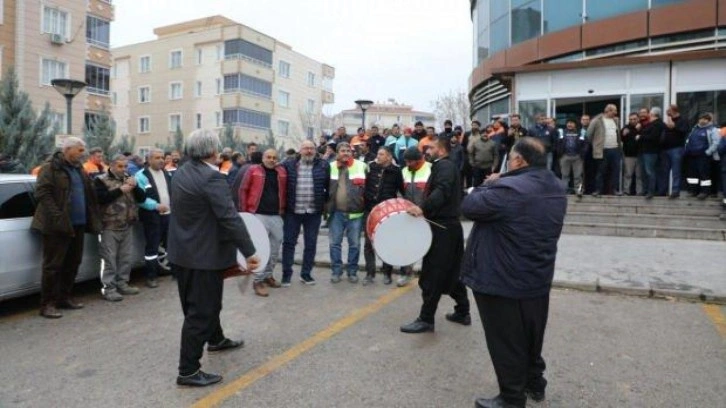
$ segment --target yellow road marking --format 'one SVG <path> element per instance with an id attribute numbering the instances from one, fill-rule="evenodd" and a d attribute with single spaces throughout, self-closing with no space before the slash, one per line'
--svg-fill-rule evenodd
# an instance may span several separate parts
<path id="1" fill-rule="evenodd" d="M 377 312 L 387 305 L 410 291 L 417 286 L 417 279 L 412 281 L 406 287 L 390 291 L 373 302 L 353 312 L 334 322 L 326 328 L 292 347 L 283 353 L 276 356 L 267 362 L 253 369 L 242 376 L 197 401 L 192 408 L 208 408 L 217 406 L 229 398 L 299 357 L 303 354 L 369 316 Z"/>
<path id="2" fill-rule="evenodd" d="M 720 306 L 716 305 L 707 305 L 702 305 L 705 312 L 712 321 L 715 326 L 717 330 L 724 340 L 726 340 L 726 317 L 722 311 Z"/>

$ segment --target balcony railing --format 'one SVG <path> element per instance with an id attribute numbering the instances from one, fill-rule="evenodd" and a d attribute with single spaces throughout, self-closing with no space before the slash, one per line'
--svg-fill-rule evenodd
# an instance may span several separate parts
<path id="1" fill-rule="evenodd" d="M 87 44 L 89 44 L 93 46 L 107 50 L 110 49 L 110 44 L 107 42 L 102 41 L 91 38 L 87 38 Z"/>
<path id="2" fill-rule="evenodd" d="M 244 60 L 252 63 L 258 65 L 268 68 L 272 68 L 271 64 L 248 56 L 243 54 L 238 53 L 236 54 L 229 54 L 225 55 L 225 59 L 228 60 L 236 60 L 234 59 Z"/>
<path id="3" fill-rule="evenodd" d="M 110 90 L 89 86 L 85 88 L 88 93 L 99 95 L 108 96 L 110 95 Z"/>

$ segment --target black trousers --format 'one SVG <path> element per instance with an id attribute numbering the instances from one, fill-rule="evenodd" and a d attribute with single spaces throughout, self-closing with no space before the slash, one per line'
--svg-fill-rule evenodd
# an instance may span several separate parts
<path id="1" fill-rule="evenodd" d="M 62 235 L 51 235 L 43 234 L 42 239 L 42 270 L 41 293 L 41 307 L 52 305 L 65 301 L 70 298 L 73 287 L 83 255 L 85 226 L 74 226 L 74 237 Z"/>
<path id="2" fill-rule="evenodd" d="M 140 214 L 140 219 L 143 223 L 145 239 L 145 277 L 148 279 L 156 279 L 158 275 L 158 262 L 159 246 L 166 247 L 169 222 L 169 215 L 161 215 L 155 212 L 147 211 L 142 211 Z"/>
<path id="3" fill-rule="evenodd" d="M 484 330 L 487 344 L 499 385 L 501 397 L 510 404 L 524 407 L 526 403 L 525 388 L 529 388 L 535 391 L 544 391 L 547 383 L 543 375 L 546 365 L 541 355 L 545 330 L 548 316 L 549 295 L 531 299 L 514 299 L 475 293 L 474 294 Z"/>
<path id="4" fill-rule="evenodd" d="M 456 303 L 455 312 L 461 315 L 467 315 L 471 312 L 466 288 L 459 278 L 460 267 L 464 249 L 463 230 L 459 219 L 452 220 L 434 220 L 446 228 L 446 230 L 431 224 L 432 234 L 432 245 L 423 260 L 422 269 L 419 279 L 419 286 L 422 291 L 422 298 L 423 302 L 419 317 L 423 321 L 433 324 L 438 304 L 442 295 L 449 294 Z"/>
<path id="5" fill-rule="evenodd" d="M 484 168 L 472 167 L 472 186 L 477 187 L 481 185 L 492 172 L 491 168 Z"/>
<path id="6" fill-rule="evenodd" d="M 205 343 L 218 344 L 225 338 L 220 322 L 220 313 L 222 308 L 223 280 L 222 271 L 186 269 L 172 264 L 172 269 L 177 277 L 178 288 L 184 317 L 184 321 L 181 333 L 181 343 L 179 367 L 179 374 L 183 376 L 194 374 L 201 366 L 199 361 L 202 356 Z"/>

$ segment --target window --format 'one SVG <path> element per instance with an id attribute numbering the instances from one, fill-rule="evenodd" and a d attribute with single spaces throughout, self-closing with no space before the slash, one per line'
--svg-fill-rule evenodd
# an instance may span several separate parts
<path id="1" fill-rule="evenodd" d="M 87 63 L 86 66 L 86 73 L 85 80 L 87 84 L 86 90 L 90 93 L 105 95 L 108 95 L 110 91 L 110 69 Z"/>
<path id="2" fill-rule="evenodd" d="M 175 50 L 177 51 L 172 51 L 170 52 L 169 61 L 169 68 L 172 69 L 177 69 L 182 67 L 182 59 L 183 55 L 181 50 Z"/>
<path id="3" fill-rule="evenodd" d="M 218 95 L 221 93 L 222 85 L 222 80 L 219 78 L 217 78 L 216 81 L 216 95 Z"/>
<path id="4" fill-rule="evenodd" d="M 279 63 L 278 75 L 281 77 L 286 78 L 290 78 L 290 69 L 291 67 L 289 63 L 281 60 Z"/>
<path id="5" fill-rule="evenodd" d="M 3 13 L 4 7 L 3 0 L 0 0 L 0 24 L 3 24 L 4 22 L 4 11 Z M 0 53 L 0 60 L 1 62 L 1 57 L 2 55 Z M 0 72 L 2 72 L 1 70 Z"/>
<path id="6" fill-rule="evenodd" d="M 8 219 L 28 217 L 32 217 L 35 209 L 34 203 L 31 197 L 31 193 L 28 188 L 24 183 L 12 183 L 0 185 L 0 219 Z"/>
<path id="7" fill-rule="evenodd" d="M 290 93 L 283 91 L 279 91 L 278 96 L 278 103 L 280 107 L 289 108 L 290 100 Z"/>
<path id="8" fill-rule="evenodd" d="M 57 34 L 63 36 L 64 39 L 68 39 L 68 13 L 57 8 L 45 7 L 44 5 L 43 11 L 42 33 Z"/>
<path id="9" fill-rule="evenodd" d="M 718 126 L 726 122 L 726 90 L 715 90 L 717 91 L 689 92 L 678 93 L 676 96 L 676 104 L 682 109 L 681 114 L 688 119 L 690 124 L 696 124 L 698 121 L 698 116 L 704 112 L 713 112 L 713 123 Z"/>
<path id="10" fill-rule="evenodd" d="M 215 126 L 217 127 L 221 127 L 222 123 L 222 116 L 221 112 L 215 112 Z"/>
<path id="11" fill-rule="evenodd" d="M 664 104 L 664 99 L 663 94 L 634 94 L 630 96 L 630 109 L 623 115 L 628 114 L 631 112 L 637 112 L 639 109 L 644 108 L 650 110 L 650 108 L 655 107 L 662 108 Z"/>
<path id="12" fill-rule="evenodd" d="M 202 48 L 198 48 L 196 49 L 197 65 L 202 65 L 203 63 L 203 50 Z"/>
<path id="13" fill-rule="evenodd" d="M 266 129 L 270 129 L 270 123 L 271 119 L 270 114 L 246 109 L 227 109 L 223 111 L 223 122 L 225 125 L 229 124 L 237 126 L 237 125 L 246 127 Z"/>
<path id="14" fill-rule="evenodd" d="M 314 113 L 315 111 L 315 101 L 311 99 L 308 99 L 307 101 L 306 108 L 306 112 L 309 113 Z"/>
<path id="15" fill-rule="evenodd" d="M 68 78 L 68 71 L 67 64 L 64 62 L 48 59 L 42 59 L 41 82 L 42 85 L 51 85 L 51 80 L 58 78 Z"/>
<path id="16" fill-rule="evenodd" d="M 198 81 L 196 82 L 195 93 L 195 97 L 201 97 L 202 95 L 202 88 L 203 84 L 202 81 Z"/>
<path id="17" fill-rule="evenodd" d="M 315 132 L 315 128 L 313 127 L 308 127 L 307 130 L 307 139 L 312 140 L 314 137 Z"/>
<path id="18" fill-rule="evenodd" d="M 177 129 L 181 129 L 181 115 L 180 113 L 176 113 L 174 114 L 170 114 L 169 117 L 169 131 L 173 132 L 177 130 Z"/>
<path id="19" fill-rule="evenodd" d="M 140 133 L 149 133 L 150 131 L 150 119 L 148 116 L 144 116 L 139 118 L 139 122 L 138 131 Z"/>
<path id="20" fill-rule="evenodd" d="M 150 86 L 143 86 L 138 88 L 138 102 L 141 103 L 147 103 L 151 102 L 151 90 Z"/>
<path id="21" fill-rule="evenodd" d="M 307 85 L 311 87 L 314 87 L 315 85 L 315 73 L 311 72 L 308 72 L 307 81 Z"/>
<path id="22" fill-rule="evenodd" d="M 86 35 L 87 43 L 96 46 L 107 49 L 109 48 L 110 40 L 110 22 L 93 16 L 87 15 L 86 19 L 87 23 L 86 28 Z"/>
<path id="23" fill-rule="evenodd" d="M 147 55 L 148 56 L 144 56 L 140 57 L 139 62 L 139 73 L 146 73 L 151 72 L 151 56 Z"/>
<path id="24" fill-rule="evenodd" d="M 66 131 L 66 125 L 65 114 L 61 113 L 54 112 L 50 112 L 50 124 L 51 122 L 50 128 L 58 130 L 61 134 L 60 130 Z"/>
<path id="25" fill-rule="evenodd" d="M 172 82 L 171 84 L 170 82 L 169 95 L 169 99 L 171 100 L 175 100 L 182 99 L 183 97 L 183 87 L 181 82 Z"/>
<path id="26" fill-rule="evenodd" d="M 586 17 L 587 21 L 596 21 L 640 10 L 647 10 L 649 0 L 588 0 L 586 3 Z M 562 7 L 558 3 L 557 7 Z"/>
<path id="27" fill-rule="evenodd" d="M 268 67 L 272 67 L 272 51 L 247 41 L 241 39 L 225 40 L 224 48 L 225 58 L 229 59 L 240 58 L 249 60 L 252 62 Z"/>
<path id="28" fill-rule="evenodd" d="M 547 111 L 547 100 L 535 100 L 533 101 L 523 101 L 519 102 L 518 112 L 521 116 L 522 124 L 523 127 L 528 128 L 535 125 L 535 116 L 538 114 L 542 114 L 546 115 Z M 487 119 L 481 123 L 488 123 L 490 118 L 485 118 Z"/>
<path id="29" fill-rule="evenodd" d="M 541 34 L 541 26 L 542 12 L 540 0 L 534 0 L 525 2 L 512 10 L 511 15 L 512 23 L 512 45 L 537 37 Z M 513 7 L 522 2 L 513 1 L 512 4 Z"/>
<path id="30" fill-rule="evenodd" d="M 196 116 L 196 129 L 201 129 L 202 127 L 202 115 L 201 113 L 197 113 Z"/>
<path id="31" fill-rule="evenodd" d="M 490 47 L 489 51 L 490 55 L 503 50 L 509 47 L 509 28 L 510 20 L 507 14 L 492 22 L 490 28 Z"/>
<path id="32" fill-rule="evenodd" d="M 231 75 L 225 75 L 224 80 L 224 93 L 238 92 L 242 92 L 271 99 L 272 89 L 272 83 L 250 76 L 243 74 L 233 74 Z"/>
<path id="33" fill-rule="evenodd" d="M 651 7 L 653 8 L 668 5 L 680 3 L 682 3 L 686 0 L 651 0 Z"/>
<path id="34" fill-rule="evenodd" d="M 289 134 L 289 125 L 290 125 L 288 121 L 280 120 L 278 120 L 278 131 L 279 135 L 286 136 L 290 135 Z"/>

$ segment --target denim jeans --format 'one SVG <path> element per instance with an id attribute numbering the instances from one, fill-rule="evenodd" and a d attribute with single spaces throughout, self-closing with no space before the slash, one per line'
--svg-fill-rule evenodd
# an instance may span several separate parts
<path id="1" fill-rule="evenodd" d="M 282 260 L 283 276 L 283 281 L 290 281 L 293 272 L 292 268 L 295 252 L 295 247 L 297 243 L 301 227 L 303 228 L 304 238 L 304 242 L 303 263 L 301 271 L 301 276 L 309 276 L 312 270 L 317 246 L 317 242 L 321 221 L 321 214 L 291 214 L 289 213 L 285 215 L 284 223 Z"/>
<path id="2" fill-rule="evenodd" d="M 656 166 L 658 158 L 658 153 L 643 153 L 640 157 L 643 170 L 644 182 L 644 192 L 649 195 L 655 195 L 656 183 Z"/>
<path id="3" fill-rule="evenodd" d="M 720 163 L 721 181 L 721 185 L 723 197 L 723 204 L 725 204 L 726 206 L 726 155 L 723 156 L 725 157 L 721 157 Z"/>
<path id="4" fill-rule="evenodd" d="M 658 192 L 665 195 L 668 188 L 669 176 L 672 180 L 672 187 L 671 194 L 679 194 L 681 189 L 682 169 L 682 163 L 684 152 L 684 147 L 676 147 L 662 152 L 661 157 L 664 161 L 663 165 L 663 169 L 665 173 L 665 178 L 664 187 Z"/>
<path id="5" fill-rule="evenodd" d="M 616 193 L 620 191 L 620 179 L 622 160 L 622 155 L 619 148 L 607 148 L 603 150 L 603 161 L 599 162 L 596 179 L 597 190 L 602 194 L 606 193 L 605 186 L 605 177 L 608 176 L 611 193 Z"/>
<path id="6" fill-rule="evenodd" d="M 331 268 L 334 276 L 342 276 L 342 242 L 344 234 L 347 238 L 348 245 L 347 272 L 348 276 L 353 276 L 357 275 L 360 250 L 360 243 L 361 233 L 364 217 L 350 219 L 348 213 L 334 211 L 330 216 L 331 221 L 329 229 L 330 241 L 330 248 Z"/>

